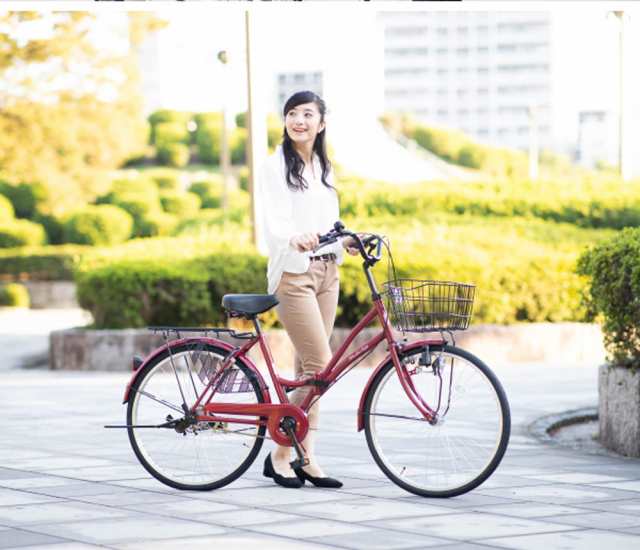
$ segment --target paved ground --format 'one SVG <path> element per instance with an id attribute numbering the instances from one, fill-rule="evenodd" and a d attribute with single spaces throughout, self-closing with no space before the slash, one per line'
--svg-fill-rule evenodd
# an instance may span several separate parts
<path id="1" fill-rule="evenodd" d="M 311 488 L 283 490 L 261 476 L 260 467 L 269 443 L 247 475 L 226 488 L 206 493 L 187 493 L 170 489 L 150 478 L 134 459 L 124 432 L 101 428 L 106 423 L 123 421 L 124 411 L 121 400 L 128 373 L 54 373 L 44 370 L 15 368 L 23 341 L 14 337 L 21 325 L 0 312 L 0 408 L 3 414 L 0 437 L 0 548 L 49 548 L 53 550 L 105 547 L 119 549 L 201 547 L 281 549 L 329 548 L 380 549 L 446 548 L 450 550 L 491 548 L 536 549 L 583 549 L 611 547 L 621 550 L 640 547 L 640 461 L 590 454 L 542 444 L 528 435 L 526 426 L 543 415 L 596 404 L 596 365 L 495 365 L 511 400 L 514 428 L 509 450 L 500 468 L 486 483 L 468 495 L 446 500 L 430 500 L 410 495 L 386 480 L 370 458 L 363 435 L 354 431 L 356 402 L 369 371 L 357 370 L 326 396 L 319 454 L 327 471 L 346 482 L 340 491 Z M 32 320 L 33 344 L 21 349 L 42 351 L 47 324 Z M 72 313 L 68 313 L 68 322 L 78 322 Z"/>

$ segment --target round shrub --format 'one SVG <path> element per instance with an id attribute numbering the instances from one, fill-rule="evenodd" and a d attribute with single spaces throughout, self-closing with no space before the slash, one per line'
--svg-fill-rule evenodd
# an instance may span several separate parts
<path id="1" fill-rule="evenodd" d="M 155 139 L 154 144 L 158 147 L 160 147 L 171 144 L 188 144 L 190 141 L 190 136 L 186 123 L 170 122 L 162 123 L 155 126 Z"/>
<path id="2" fill-rule="evenodd" d="M 179 191 L 181 188 L 181 184 L 179 174 L 172 169 L 160 168 L 151 171 L 147 171 L 146 174 L 156 185 L 160 190 Z"/>
<path id="3" fill-rule="evenodd" d="M 28 291 L 24 285 L 16 283 L 12 283 L 0 286 L 0 306 L 17 307 L 21 307 L 28 308 L 30 305 L 30 299 Z"/>
<path id="4" fill-rule="evenodd" d="M 176 123 L 186 130 L 188 122 L 194 117 L 191 113 L 165 109 L 155 111 L 148 118 L 150 126 L 149 142 L 152 144 L 156 144 L 156 129 L 160 124 L 167 123 Z"/>
<path id="5" fill-rule="evenodd" d="M 146 237 L 165 236 L 172 235 L 179 221 L 177 216 L 161 211 L 154 211 L 146 214 L 139 219 L 136 223 L 136 235 L 142 237 Z"/>
<path id="6" fill-rule="evenodd" d="M 37 246 L 46 243 L 46 234 L 42 225 L 23 219 L 13 219 L 0 222 L 0 248 L 5 248 L 25 246 Z"/>
<path id="7" fill-rule="evenodd" d="M 67 219 L 64 226 L 64 236 L 65 242 L 70 243 L 94 245 L 109 245 L 123 242 L 131 237 L 133 226 L 132 216 L 123 209 L 113 205 L 90 205 L 70 215 Z"/>
<path id="8" fill-rule="evenodd" d="M 39 213 L 34 216 L 34 221 L 40 224 L 44 227 L 47 237 L 48 243 L 53 245 L 62 244 L 64 241 L 64 220 L 52 214 L 43 214 Z"/>
<path id="9" fill-rule="evenodd" d="M 157 159 L 159 163 L 167 166 L 179 168 L 185 167 L 189 163 L 190 157 L 190 152 L 188 146 L 181 143 L 169 143 L 157 146 Z"/>
<path id="10" fill-rule="evenodd" d="M 6 196 L 11 202 L 16 216 L 20 218 L 26 218 L 31 219 L 36 212 L 37 205 L 46 201 L 49 197 L 49 192 L 47 187 L 41 183 L 37 182 L 31 183 L 21 183 L 17 185 L 11 185 L 5 182 L 0 182 L 0 193 Z"/>
<path id="11" fill-rule="evenodd" d="M 223 189 L 222 178 L 213 179 L 195 182 L 190 185 L 189 191 L 199 196 L 202 208 L 217 208 L 220 206 Z"/>
<path id="12" fill-rule="evenodd" d="M 220 163 L 221 147 L 221 140 L 222 124 L 203 122 L 198 124 L 195 136 L 195 141 L 197 150 L 197 154 L 199 162 L 210 165 L 217 165 Z"/>
<path id="13" fill-rule="evenodd" d="M 611 361 L 619 366 L 640 367 L 640 228 L 628 228 L 623 230 L 614 237 L 586 251 L 578 260 L 578 273 L 587 277 L 589 282 L 584 296 L 584 300 L 591 319 L 601 318 L 605 345 Z"/>
<path id="14" fill-rule="evenodd" d="M 201 201 L 199 196 L 192 192 L 181 193 L 175 192 L 163 192 L 160 198 L 163 210 L 168 213 L 176 215 L 180 217 L 186 217 L 194 214 L 201 208 Z"/>
<path id="15" fill-rule="evenodd" d="M 6 220 L 14 218 L 15 214 L 13 206 L 9 199 L 3 195 L 0 195 L 0 220 Z"/>
<path id="16" fill-rule="evenodd" d="M 119 202 L 134 197 L 154 203 L 157 203 L 159 199 L 159 193 L 157 184 L 153 180 L 142 177 L 141 178 L 123 179 L 113 180 L 110 191 L 96 200 L 96 204 L 109 204 L 118 205 Z"/>
<path id="17" fill-rule="evenodd" d="M 237 165 L 246 163 L 246 154 L 247 132 L 246 128 L 236 128 L 231 133 L 229 137 L 229 145 L 231 152 L 231 163 Z"/>
<path id="18" fill-rule="evenodd" d="M 249 170 L 247 166 L 242 166 L 239 171 L 238 174 L 239 185 L 240 189 L 244 191 L 248 191 L 249 185 Z"/>

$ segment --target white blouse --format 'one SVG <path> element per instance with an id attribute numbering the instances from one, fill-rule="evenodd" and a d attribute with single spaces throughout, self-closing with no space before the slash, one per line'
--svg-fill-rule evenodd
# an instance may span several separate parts
<path id="1" fill-rule="evenodd" d="M 309 256 L 332 253 L 336 254 L 336 262 L 341 265 L 343 258 L 343 247 L 341 241 L 320 248 L 315 251 L 299 252 L 288 243 L 294 235 L 311 232 L 324 234 L 333 228 L 333 224 L 339 219 L 339 205 L 336 191 L 325 186 L 321 180 L 322 169 L 318 158 L 314 155 L 314 166 L 315 178 L 311 170 L 305 169 L 304 177 L 309 187 L 303 191 L 294 191 L 289 188 L 286 181 L 286 166 L 281 147 L 278 147 L 275 153 L 265 160 L 258 175 L 257 189 L 260 196 L 261 216 L 265 239 L 269 254 L 267 274 L 269 294 L 275 293 L 283 273 L 306 273 L 310 264 Z M 333 175 L 331 171 L 327 181 L 333 186 Z"/>

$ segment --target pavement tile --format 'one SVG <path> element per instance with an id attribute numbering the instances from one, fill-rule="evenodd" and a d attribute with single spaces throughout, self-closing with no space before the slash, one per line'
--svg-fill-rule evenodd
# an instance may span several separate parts
<path id="1" fill-rule="evenodd" d="M 0 531 L 0 549 L 19 548 L 36 545 L 49 545 L 58 542 L 64 542 L 64 539 L 24 530 L 12 529 L 4 529 Z"/>
<path id="2" fill-rule="evenodd" d="M 571 472 L 569 473 L 561 473 L 540 475 L 530 476 L 535 479 L 552 482 L 576 484 L 597 484 L 605 482 L 611 482 L 622 481 L 621 478 L 608 475 L 593 474 L 587 473 Z"/>
<path id="3" fill-rule="evenodd" d="M 194 515 L 192 519 L 213 524 L 237 528 L 254 525 L 258 525 L 283 522 L 296 522 L 302 520 L 309 519 L 291 512 L 252 508 L 242 508 L 238 507 L 232 511 L 226 511 L 203 515 L 198 514 Z"/>
<path id="4" fill-rule="evenodd" d="M 181 498 L 180 499 L 175 498 L 169 502 L 142 503 L 127 505 L 120 505 L 124 508 L 135 511 L 162 516 L 166 516 L 187 519 L 192 519 L 198 516 L 209 517 L 214 518 L 218 512 L 236 510 L 240 508 L 230 504 L 217 503 L 205 500 L 201 500 Z"/>
<path id="5" fill-rule="evenodd" d="M 562 550 L 602 550 L 606 548 L 615 548 L 615 550 L 638 550 L 639 537 L 607 531 L 600 531 L 591 529 L 567 532 L 559 532 L 517 537 L 511 537 L 496 539 L 485 539 L 483 543 L 503 548 L 518 550 Z"/>
<path id="6" fill-rule="evenodd" d="M 29 490 L 33 489 L 37 491 L 38 488 L 58 487 L 77 483 L 76 480 L 60 477 L 37 475 L 33 475 L 35 476 L 27 478 L 5 479 L 0 480 L 0 487 L 2 487 L 19 490 L 22 489 Z"/>
<path id="7" fill-rule="evenodd" d="M 309 539 L 327 544 L 334 544 L 346 548 L 357 550 L 401 550 L 415 548 L 440 547 L 449 542 L 445 539 L 407 533 L 401 533 L 377 529 L 359 533 L 351 533 L 318 537 Z"/>
<path id="8" fill-rule="evenodd" d="M 618 489 L 626 491 L 631 491 L 640 492 L 640 480 L 633 481 L 624 481 L 613 483 L 601 483 L 593 484 L 599 487 L 610 488 Z"/>
<path id="9" fill-rule="evenodd" d="M 0 468 L 0 486 L 7 482 L 11 480 L 16 480 L 25 479 L 33 477 L 38 477 L 41 475 L 37 473 L 30 472 L 14 469 L 4 468 Z M 0 463 L 2 460 L 0 458 Z"/>
<path id="10" fill-rule="evenodd" d="M 362 498 L 358 499 L 334 502 L 329 506 L 323 503 L 300 505 L 295 507 L 295 512 L 303 515 L 350 522 L 357 522 L 372 521 L 382 519 L 441 514 L 451 514 L 456 512 L 449 508 L 440 507 L 419 502 L 404 502 L 381 499 Z"/>
<path id="11" fill-rule="evenodd" d="M 614 488 L 603 488 L 590 486 L 559 484 L 555 485 L 533 486 L 528 486 L 511 488 L 495 489 L 485 489 L 481 488 L 477 489 L 481 494 L 521 500 L 528 500 L 536 502 L 551 502 L 559 504 L 571 504 L 583 502 L 607 500 L 617 500 L 633 496 L 632 492 L 617 490 Z"/>
<path id="12" fill-rule="evenodd" d="M 366 526 L 319 519 L 304 520 L 293 522 L 277 523 L 251 526 L 249 530 L 274 535 L 280 535 L 291 538 L 302 539 L 335 535 L 341 535 L 361 532 L 369 532 L 370 528 Z"/>
<path id="13" fill-rule="evenodd" d="M 636 498 L 637 499 L 631 499 L 615 501 L 592 502 L 586 503 L 581 503 L 576 505 L 583 509 L 618 513 L 623 514 L 640 515 L 640 499 Z"/>
<path id="14" fill-rule="evenodd" d="M 381 521 L 378 525 L 380 527 L 457 540 L 473 540 L 494 537 L 499 537 L 520 535 L 553 531 L 570 530 L 575 528 L 550 524 L 542 521 L 508 517 L 499 515 L 466 511 L 460 514 L 442 515 L 430 517 L 390 520 Z"/>
<path id="15" fill-rule="evenodd" d="M 126 510 L 82 503 L 64 502 L 36 504 L 26 506 L 0 507 L 0 523 L 17 527 L 53 522 L 62 523 L 66 522 L 125 516 L 131 513 Z"/>
<path id="16" fill-rule="evenodd" d="M 303 545 L 298 541 L 281 538 L 269 537 L 263 534 L 243 533 L 226 535 L 189 538 L 179 538 L 160 541 L 118 544 L 114 547 L 120 550 L 172 550 L 186 546 L 191 550 L 201 549 L 206 550 L 221 548 L 225 550 L 246 550 L 252 548 L 263 550 L 332 550 L 337 547 L 324 544 L 307 541 Z"/>
<path id="17" fill-rule="evenodd" d="M 104 519 L 78 522 L 41 524 L 29 527 L 31 531 L 87 543 L 112 545 L 117 543 L 166 539 L 188 536 L 215 535 L 224 533 L 226 529 L 202 523 L 162 517 L 147 517 L 135 515 L 126 518 Z"/>
<path id="18" fill-rule="evenodd" d="M 584 513 L 584 509 L 578 507 L 574 507 L 541 503 L 516 503 L 505 505 L 496 505 L 480 506 L 476 508 L 472 508 L 474 511 L 505 515 L 509 516 L 534 519 L 539 518 L 557 516 L 568 514 L 575 514 Z"/>
<path id="19" fill-rule="evenodd" d="M 76 542 L 65 542 L 61 543 L 55 543 L 44 545 L 40 545 L 20 547 L 20 550 L 92 550 L 103 549 L 106 547 L 102 546 L 89 544 Z"/>
<path id="20" fill-rule="evenodd" d="M 549 521 L 560 524 L 567 525 L 573 525 L 578 527 L 593 528 L 612 530 L 630 528 L 640 526 L 640 515 L 636 516 L 606 512 L 583 513 L 573 515 L 564 515 L 545 518 Z"/>
<path id="21" fill-rule="evenodd" d="M 31 488 L 30 492 L 53 497 L 70 497 L 92 495 L 109 494 L 126 493 L 128 489 L 103 483 L 85 482 L 77 482 L 61 486 L 49 487 Z"/>
<path id="22" fill-rule="evenodd" d="M 8 489 L 4 489 L 0 488 L 0 507 L 31 504 L 58 501 L 60 500 L 52 496 L 31 493 Z"/>

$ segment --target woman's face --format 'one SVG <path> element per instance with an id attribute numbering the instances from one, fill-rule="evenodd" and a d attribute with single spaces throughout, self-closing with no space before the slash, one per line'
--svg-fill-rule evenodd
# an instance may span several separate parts
<path id="1" fill-rule="evenodd" d="M 285 125 L 286 131 L 291 140 L 297 145 L 302 145 L 308 143 L 313 144 L 318 134 L 324 130 L 325 126 L 318 108 L 314 102 L 297 105 L 285 114 Z"/>

